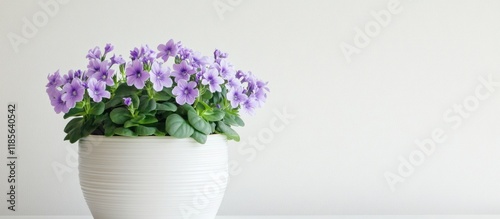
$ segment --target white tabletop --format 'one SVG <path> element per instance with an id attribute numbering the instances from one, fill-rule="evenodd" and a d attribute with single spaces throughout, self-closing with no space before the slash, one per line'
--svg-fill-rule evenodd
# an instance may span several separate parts
<path id="1" fill-rule="evenodd" d="M 496 219 L 500 218 L 500 215 L 372 215 L 332 215 L 330 216 L 217 216 L 216 219 Z M 90 216 L 0 216 L 0 219 L 94 219 Z"/>

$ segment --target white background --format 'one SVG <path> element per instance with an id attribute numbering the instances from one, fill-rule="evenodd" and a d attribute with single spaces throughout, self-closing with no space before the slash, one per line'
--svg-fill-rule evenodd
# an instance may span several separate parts
<path id="1" fill-rule="evenodd" d="M 365 1 L 271 1 L 259 0 L 223 1 L 231 10 L 219 14 L 211 1 L 70 1 L 59 5 L 59 10 L 29 38 L 15 50 L 7 35 L 11 33 L 21 36 L 26 17 L 30 22 L 37 13 L 44 13 L 39 4 L 50 0 L 24 1 L 0 0 L 0 89 L 2 108 L 10 101 L 18 102 L 19 154 L 18 215 L 80 215 L 89 214 L 78 184 L 78 175 L 71 152 L 77 147 L 62 141 L 65 121 L 53 112 L 45 92 L 46 76 L 59 68 L 62 72 L 86 67 L 85 55 L 89 48 L 111 42 L 116 51 L 126 56 L 131 48 L 145 44 L 155 47 L 171 38 L 208 55 L 216 48 L 226 51 L 235 65 L 267 80 L 272 91 L 264 108 L 258 111 L 256 117 L 246 117 L 247 126 L 239 130 L 243 142 L 231 144 L 230 156 L 239 166 L 239 174 L 233 176 L 219 213 L 223 215 L 278 214 L 500 214 L 500 134 L 500 87 L 481 100 L 456 129 L 451 128 L 456 123 L 443 120 L 443 115 L 456 104 L 462 104 L 474 96 L 481 77 L 500 81 L 500 1 L 398 1 L 400 13 L 392 14 L 390 22 L 370 39 L 370 43 L 347 61 L 339 46 L 343 43 L 355 46 L 356 28 L 363 29 L 377 20 L 369 13 L 388 9 L 389 0 Z M 441 128 L 447 137 L 421 165 L 392 191 L 384 176 L 386 172 L 398 173 L 399 156 L 406 158 L 418 148 L 413 141 L 431 137 L 435 128 Z M 7 192 L 6 168 L 3 161 L 0 170 L 0 193 Z M 274 113 L 285 111 L 296 116 L 285 125 Z M 59 180 L 53 169 L 54 164 L 70 168 Z M 270 122 L 275 121 L 283 130 L 272 132 L 272 138 L 268 137 Z M 252 137 L 267 143 L 258 150 L 249 143 Z M 0 161 L 5 159 L 6 134 L 0 134 L 2 145 Z M 0 214 L 9 214 L 3 194 L 0 199 Z M 0 125 L 0 133 L 6 133 L 6 125 Z M 0 123 L 6 124 L 5 111 Z"/>

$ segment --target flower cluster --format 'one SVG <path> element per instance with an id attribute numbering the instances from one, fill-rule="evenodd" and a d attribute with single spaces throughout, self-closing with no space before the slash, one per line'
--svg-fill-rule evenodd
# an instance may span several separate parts
<path id="1" fill-rule="evenodd" d="M 65 113 L 65 118 L 72 116 L 83 124 L 92 120 L 89 130 L 69 136 L 74 127 L 67 127 L 69 141 L 74 141 L 89 134 L 124 135 L 128 136 L 143 135 L 157 135 L 168 134 L 180 137 L 189 134 L 198 141 L 195 130 L 200 131 L 205 135 L 213 133 L 233 133 L 229 126 L 244 124 L 239 117 L 239 110 L 251 115 L 265 102 L 269 91 L 268 83 L 257 78 L 249 71 L 237 70 L 228 60 L 228 55 L 216 49 L 211 57 L 205 56 L 186 47 L 179 42 L 169 41 L 164 44 L 157 45 L 157 51 L 146 45 L 130 50 L 130 61 L 126 61 L 121 55 L 114 54 L 109 57 L 114 48 L 111 44 L 107 44 L 102 51 L 99 47 L 90 49 L 86 57 L 88 61 L 87 69 L 71 71 L 62 76 L 58 71 L 48 76 L 47 93 L 56 113 Z M 194 131 L 179 135 L 168 127 L 168 118 L 173 118 L 172 113 L 180 116 Z M 203 119 L 202 123 L 211 126 L 210 131 L 206 127 L 200 128 L 198 124 L 189 124 L 188 111 L 196 112 L 197 118 Z M 120 115 L 125 118 L 122 124 L 116 115 Z M 167 127 L 159 128 L 158 124 L 162 124 L 167 123 Z M 146 117 L 154 123 L 145 122 Z M 150 127 L 146 133 L 141 132 Z"/>

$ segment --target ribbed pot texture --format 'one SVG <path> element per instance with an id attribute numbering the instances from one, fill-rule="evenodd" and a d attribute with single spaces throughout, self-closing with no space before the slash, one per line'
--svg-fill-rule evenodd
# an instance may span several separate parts
<path id="1" fill-rule="evenodd" d="M 171 137 L 138 137 L 134 138 L 120 137 L 89 136 L 80 140 L 79 145 L 79 169 L 80 183 L 83 194 L 94 219 L 214 219 L 221 203 L 228 182 L 228 162 L 227 139 L 222 135 L 209 135 L 206 144 L 202 145 L 191 139 L 178 139 Z"/>

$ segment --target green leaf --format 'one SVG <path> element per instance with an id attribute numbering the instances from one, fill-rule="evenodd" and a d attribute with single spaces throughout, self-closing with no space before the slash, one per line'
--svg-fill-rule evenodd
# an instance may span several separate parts
<path id="1" fill-rule="evenodd" d="M 156 109 L 156 101 L 153 99 L 149 99 L 149 97 L 147 96 L 142 96 L 140 99 L 139 109 L 138 110 L 145 113 L 149 112 L 155 109 Z"/>
<path id="2" fill-rule="evenodd" d="M 85 120 L 83 125 L 81 129 L 81 136 L 79 137 L 85 137 L 91 134 L 98 126 L 96 125 L 94 125 L 94 119 L 93 117 L 89 117 L 89 119 Z"/>
<path id="3" fill-rule="evenodd" d="M 104 113 L 106 114 L 103 114 L 96 116 L 93 124 L 97 126 L 101 125 L 102 124 L 107 120 L 109 120 L 108 113 Z"/>
<path id="4" fill-rule="evenodd" d="M 94 115 L 99 115 L 103 113 L 105 109 L 105 104 L 102 102 L 100 102 L 92 106 L 91 110 L 90 110 L 89 114 Z"/>
<path id="5" fill-rule="evenodd" d="M 65 113 L 63 117 L 64 119 L 74 116 L 81 116 L 85 114 L 85 112 L 83 108 L 76 108 L 76 107 L 71 109 L 66 113 Z"/>
<path id="6" fill-rule="evenodd" d="M 137 135 L 142 136 L 146 136 L 153 135 L 155 133 L 156 129 L 157 128 L 151 127 L 149 127 L 140 125 L 136 127 L 135 128 L 135 133 L 136 131 Z"/>
<path id="7" fill-rule="evenodd" d="M 64 130 L 65 133 L 68 133 L 76 128 L 77 129 L 78 129 L 83 125 L 84 119 L 82 117 L 78 117 L 71 120 L 68 123 L 65 127 Z"/>
<path id="8" fill-rule="evenodd" d="M 132 100 L 132 105 L 136 110 L 139 106 L 140 102 L 138 95 L 134 93 L 135 94 L 130 95 L 130 97 Z"/>
<path id="9" fill-rule="evenodd" d="M 133 126 L 137 126 L 140 125 L 136 122 L 132 120 L 129 120 L 125 122 L 123 127 L 126 128 L 135 127 Z"/>
<path id="10" fill-rule="evenodd" d="M 202 133 L 207 135 L 211 133 L 212 130 L 210 124 L 198 115 L 195 110 L 189 110 L 188 113 L 188 120 L 192 127 L 196 129 L 198 131 Z"/>
<path id="11" fill-rule="evenodd" d="M 195 111 L 195 110 L 192 106 L 188 104 L 185 104 L 181 106 L 187 111 Z"/>
<path id="12" fill-rule="evenodd" d="M 131 118 L 130 112 L 126 108 L 120 107 L 121 108 L 116 108 L 111 111 L 110 113 L 110 117 L 113 122 L 117 124 L 123 124 L 128 120 Z"/>
<path id="13" fill-rule="evenodd" d="M 115 91 L 114 95 L 121 98 L 124 97 L 128 97 L 137 92 L 137 89 L 133 86 L 129 86 L 125 83 L 121 83 Z"/>
<path id="14" fill-rule="evenodd" d="M 139 124 L 150 124 L 157 123 L 158 121 L 158 119 L 154 116 L 150 115 L 146 115 L 148 116 L 144 116 L 146 117 L 138 121 Z"/>
<path id="15" fill-rule="evenodd" d="M 115 132 L 116 127 L 113 122 L 109 121 L 111 120 L 106 120 L 103 127 L 104 127 L 105 133 L 104 131 L 105 136 L 110 137 L 108 136 L 113 136 L 114 134 L 114 130 Z"/>
<path id="16" fill-rule="evenodd" d="M 246 125 L 245 124 L 243 120 L 237 115 L 236 115 L 234 119 L 237 124 L 237 125 L 242 127 Z"/>
<path id="17" fill-rule="evenodd" d="M 157 136 L 166 136 L 166 133 L 163 132 L 157 129 L 156 128 L 154 135 Z"/>
<path id="18" fill-rule="evenodd" d="M 172 98 L 171 95 L 170 95 L 165 91 L 162 91 L 155 93 L 154 98 L 156 101 L 167 101 L 171 99 Z"/>
<path id="19" fill-rule="evenodd" d="M 196 131 L 195 130 L 191 136 L 191 137 L 199 143 L 201 144 L 205 144 L 207 139 L 207 135 L 204 134 L 200 132 Z"/>
<path id="20" fill-rule="evenodd" d="M 175 112 L 177 109 L 176 105 L 172 103 L 168 102 L 164 102 L 166 103 L 157 103 L 156 108 L 157 111 L 168 111 Z"/>
<path id="21" fill-rule="evenodd" d="M 81 133 L 80 129 L 74 129 L 72 130 L 68 133 L 64 139 L 64 140 L 68 140 L 71 142 L 69 143 L 74 143 L 78 141 L 81 137 Z"/>
<path id="22" fill-rule="evenodd" d="M 209 121 L 219 121 L 223 119 L 225 114 L 224 111 L 221 110 L 216 108 L 217 109 L 214 109 L 203 111 L 201 116 L 206 120 Z"/>
<path id="23" fill-rule="evenodd" d="M 107 109 L 113 107 L 115 107 L 121 103 L 123 103 L 123 97 L 117 96 L 113 96 L 115 97 L 112 97 L 109 101 L 105 103 L 105 108 Z"/>
<path id="24" fill-rule="evenodd" d="M 115 129 L 114 132 L 117 135 L 126 136 L 130 137 L 137 136 L 137 134 L 131 130 L 127 128 L 119 127 Z"/>
<path id="25" fill-rule="evenodd" d="M 211 129 L 212 131 L 210 132 L 214 133 L 216 130 L 216 126 L 215 122 L 210 122 Z"/>
<path id="26" fill-rule="evenodd" d="M 241 118 L 236 114 L 231 114 L 226 112 L 223 121 L 227 124 L 234 126 L 244 126 L 245 124 Z"/>
<path id="27" fill-rule="evenodd" d="M 207 100 L 211 99 L 213 96 L 214 95 L 210 92 L 207 91 L 202 95 L 202 99 Z"/>
<path id="28" fill-rule="evenodd" d="M 172 136 L 179 138 L 184 138 L 189 137 L 193 134 L 194 130 L 193 127 L 190 126 L 188 122 L 183 119 L 180 115 L 176 114 L 172 114 L 167 117 L 165 127 L 166 127 L 166 131 Z"/>
<path id="29" fill-rule="evenodd" d="M 237 132 L 223 122 L 222 121 L 218 121 L 220 122 L 217 122 L 217 126 L 222 132 L 226 137 L 227 135 L 228 140 L 234 140 L 238 142 L 240 141 L 240 137 Z"/>

